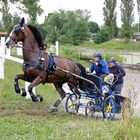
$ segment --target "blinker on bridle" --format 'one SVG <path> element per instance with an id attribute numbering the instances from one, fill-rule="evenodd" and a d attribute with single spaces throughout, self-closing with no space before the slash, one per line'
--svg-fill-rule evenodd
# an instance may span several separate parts
<path id="1" fill-rule="evenodd" d="M 23 27 L 20 26 L 20 24 L 16 26 L 15 26 L 14 30 L 14 34 L 17 36 L 19 36 L 23 31 Z M 12 41 L 13 39 L 13 42 L 17 43 L 17 41 L 14 37 L 10 36 L 9 36 Z"/>
<path id="2" fill-rule="evenodd" d="M 23 28 L 19 25 L 18 24 L 15 28 L 14 32 L 17 36 L 21 34 L 23 32 Z"/>

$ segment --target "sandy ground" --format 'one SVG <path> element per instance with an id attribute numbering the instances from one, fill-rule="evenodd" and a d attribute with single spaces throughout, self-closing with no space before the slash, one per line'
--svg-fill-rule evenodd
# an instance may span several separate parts
<path id="1" fill-rule="evenodd" d="M 140 71 L 138 71 L 126 69 L 126 73 L 127 73 L 126 77 L 124 79 L 124 84 L 123 88 L 122 93 L 123 96 L 128 97 L 132 99 L 132 103 L 134 107 L 134 110 L 135 114 L 139 116 L 140 118 Z"/>

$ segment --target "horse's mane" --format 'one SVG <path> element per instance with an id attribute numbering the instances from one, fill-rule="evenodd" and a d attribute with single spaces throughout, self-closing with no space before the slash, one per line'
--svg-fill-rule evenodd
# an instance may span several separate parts
<path id="1" fill-rule="evenodd" d="M 43 39 L 40 31 L 35 27 L 31 25 L 27 25 L 33 34 L 38 43 L 40 49 L 44 49 Z"/>

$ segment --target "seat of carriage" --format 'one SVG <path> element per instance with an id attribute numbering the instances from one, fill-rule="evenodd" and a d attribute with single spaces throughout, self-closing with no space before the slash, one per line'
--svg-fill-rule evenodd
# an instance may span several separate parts
<path id="1" fill-rule="evenodd" d="M 79 82 L 79 86 L 81 90 L 90 89 L 96 89 L 97 86 L 98 89 L 100 89 L 100 81 L 99 77 L 98 77 L 95 75 L 87 74 L 84 78 L 89 80 L 93 82 L 94 82 L 95 85 L 94 85 L 91 83 L 85 80 L 80 80 Z M 94 86 L 96 85 L 96 87 Z"/>
<path id="2" fill-rule="evenodd" d="M 81 76 L 84 77 L 84 78 L 89 80 L 95 83 L 95 84 L 99 89 L 99 81 L 97 77 L 94 78 L 93 76 L 86 73 L 86 69 L 82 64 L 78 63 L 76 63 L 76 64 L 80 70 L 81 72 Z M 94 85 L 82 79 L 79 79 L 79 89 L 85 91 L 85 90 L 94 89 L 96 90 Z"/>

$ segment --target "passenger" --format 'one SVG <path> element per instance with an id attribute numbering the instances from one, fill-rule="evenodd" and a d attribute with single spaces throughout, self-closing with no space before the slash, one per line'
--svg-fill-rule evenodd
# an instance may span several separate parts
<path id="1" fill-rule="evenodd" d="M 122 89 L 123 85 L 123 80 L 124 82 L 123 78 L 126 74 L 126 73 L 123 67 L 116 63 L 116 58 L 112 58 L 114 57 L 110 58 L 108 61 L 109 67 L 109 72 L 114 74 L 116 80 L 117 77 L 118 79 L 114 84 L 112 87 L 112 90 L 116 92 L 117 94 L 121 94 Z"/>
<path id="2" fill-rule="evenodd" d="M 105 61 L 102 57 L 102 54 L 100 53 L 95 53 L 93 57 L 95 57 L 91 60 L 89 61 L 93 63 L 91 66 L 90 70 L 91 72 L 95 71 L 96 75 L 102 78 L 109 74 L 109 71 L 108 66 L 106 60 Z"/>

